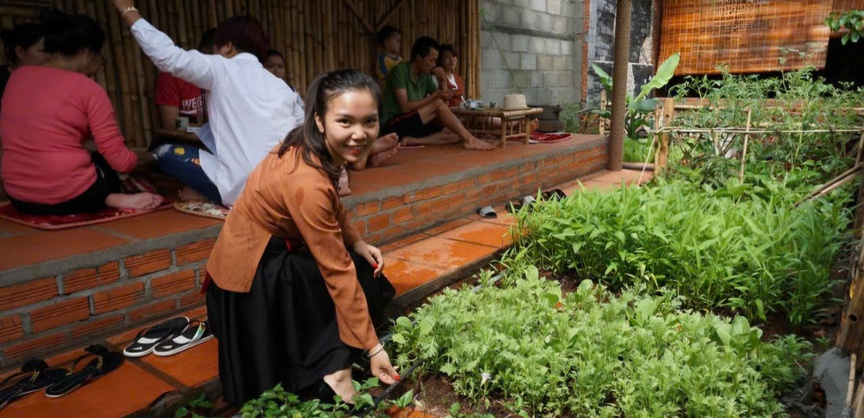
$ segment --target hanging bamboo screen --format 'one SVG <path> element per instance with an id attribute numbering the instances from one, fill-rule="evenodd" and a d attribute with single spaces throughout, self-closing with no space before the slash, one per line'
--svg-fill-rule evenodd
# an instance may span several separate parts
<path id="1" fill-rule="evenodd" d="M 201 33 L 230 16 L 248 14 L 260 20 L 269 34 L 272 48 L 279 50 L 285 55 L 289 83 L 302 93 L 317 73 L 342 68 L 357 68 L 372 72 L 377 51 L 375 34 L 380 27 L 387 24 L 397 27 L 403 32 L 402 56 L 407 59 L 413 40 L 420 36 L 432 36 L 440 42 L 453 44 L 460 54 L 458 71 L 466 78 L 469 97 L 477 97 L 479 90 L 479 0 L 146 0 L 137 0 L 136 6 L 145 18 L 167 34 L 180 46 L 188 49 L 196 46 Z M 152 139 L 157 120 L 153 94 L 157 71 L 136 45 L 126 25 L 121 22 L 110 0 L 0 0 L 0 28 L 7 29 L 36 17 L 42 8 L 49 6 L 71 13 L 87 14 L 95 18 L 108 33 L 104 54 L 108 62 L 95 78 L 105 87 L 111 97 L 128 145 L 133 148 L 145 148 Z"/>
<path id="2" fill-rule="evenodd" d="M 829 32 L 823 21 L 832 10 L 864 7 L 861 0 L 664 0 L 662 4 L 660 56 L 665 57 L 681 51 L 681 61 L 676 70 L 676 75 L 719 73 L 718 66 L 727 66 L 731 73 L 745 73 L 800 69 L 810 65 L 822 69 L 825 64 Z"/>

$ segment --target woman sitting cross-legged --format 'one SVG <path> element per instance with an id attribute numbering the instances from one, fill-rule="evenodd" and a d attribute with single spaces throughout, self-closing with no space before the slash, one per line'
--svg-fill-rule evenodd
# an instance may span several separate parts
<path id="1" fill-rule="evenodd" d="M 307 109 L 303 127 L 296 129 L 255 168 L 218 237 L 207 264 L 207 313 L 219 343 L 219 373 L 227 403 L 242 404 L 280 383 L 286 389 L 331 401 L 334 393 L 349 401 L 354 394 L 351 367 L 366 349 L 373 375 L 388 385 L 399 378 L 375 332 L 375 325 L 383 323 L 382 307 L 394 297 L 395 290 L 382 273 L 385 261 L 380 250 L 364 242 L 349 220 L 335 188 L 341 167 L 366 157 L 379 133 L 380 87 L 370 76 L 356 70 L 342 70 L 320 75 L 310 87 L 306 97 Z"/>
<path id="2" fill-rule="evenodd" d="M 44 47 L 48 57 L 42 66 L 22 66 L 12 73 L 4 94 L 0 114 L 0 136 L 2 143 L 2 176 L 12 205 L 20 212 L 37 215 L 63 215 L 98 211 L 107 207 L 123 209 L 148 210 L 159 206 L 163 200 L 161 196 L 150 193 L 125 194 L 121 192 L 120 181 L 115 171 L 131 172 L 139 161 L 138 156 L 128 149 L 116 121 L 112 105 L 105 90 L 91 78 L 105 64 L 101 52 L 105 39 L 104 30 L 90 17 L 50 11 L 41 16 L 41 24 L 45 34 Z M 91 154 L 83 145 L 92 137 L 99 152 Z"/>
<path id="3" fill-rule="evenodd" d="M 196 51 L 187 51 L 177 47 L 171 39 L 144 19 L 131 0 L 113 0 L 115 7 L 128 25 L 137 43 L 158 69 L 207 90 L 206 102 L 210 131 L 214 140 L 209 152 L 187 146 L 168 144 L 157 147 L 155 152 L 161 171 L 178 179 L 186 185 L 181 194 L 181 200 L 199 200 L 206 198 L 218 204 L 232 206 L 242 190 L 251 171 L 292 129 L 302 123 L 303 111 L 297 103 L 296 94 L 284 83 L 265 69 L 261 63 L 268 48 L 268 38 L 260 22 L 249 16 L 233 16 L 218 24 L 215 36 L 216 54 L 209 55 Z"/>

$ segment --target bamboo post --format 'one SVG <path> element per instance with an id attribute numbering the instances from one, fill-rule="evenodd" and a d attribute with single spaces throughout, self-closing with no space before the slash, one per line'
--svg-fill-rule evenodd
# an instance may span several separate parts
<path id="1" fill-rule="evenodd" d="M 743 185 L 744 179 L 744 172 L 746 161 L 746 155 L 748 146 L 749 138 L 749 133 L 744 133 L 744 143 L 741 158 L 740 170 L 739 175 L 739 180 Z M 751 125 L 752 109 L 748 108 L 747 113 L 746 127 L 745 130 L 749 132 Z"/>
<path id="2" fill-rule="evenodd" d="M 850 357 L 850 367 L 848 383 L 847 394 L 845 401 L 845 405 L 846 411 L 850 411 L 852 407 L 855 385 L 856 368 L 857 360 L 857 353 L 852 353 Z"/>
<path id="3" fill-rule="evenodd" d="M 864 149 L 864 126 L 862 126 L 862 130 L 860 135 L 859 138 L 858 147 L 856 157 L 856 165 L 861 162 L 862 153 L 862 149 Z"/>
<path id="4" fill-rule="evenodd" d="M 852 405 L 855 410 L 855 418 L 864 418 L 864 379 L 861 379 L 857 386 L 858 386 L 854 400 Z"/>
<path id="5" fill-rule="evenodd" d="M 674 117 L 675 111 L 675 104 L 673 98 L 666 98 L 663 102 L 662 112 L 660 116 L 661 120 L 661 131 L 660 140 L 655 155 L 655 173 L 660 173 L 668 166 L 669 141 L 669 133 L 662 130 L 662 128 L 668 125 Z"/>
<path id="6" fill-rule="evenodd" d="M 119 78 L 119 85 L 117 91 L 116 100 L 114 104 L 119 123 L 126 140 L 127 145 L 135 145 L 130 140 L 130 131 L 132 127 L 125 110 L 131 107 L 131 102 L 128 102 L 128 97 L 127 93 L 130 91 L 129 82 L 126 71 L 124 69 L 124 50 L 119 18 L 117 13 L 108 13 L 107 16 L 112 50 L 115 64 L 113 69 Z"/>
<path id="7" fill-rule="evenodd" d="M 861 348 L 861 343 L 864 338 L 864 322 L 862 322 L 862 316 L 864 316 L 864 277 L 860 268 L 858 268 L 850 286 L 849 293 L 849 303 L 844 312 L 841 324 L 841 329 L 838 339 L 838 345 L 844 354 L 858 353 Z M 859 255 L 858 263 L 862 263 L 860 250 Z M 857 364 L 856 369 L 860 368 L 861 364 Z"/>

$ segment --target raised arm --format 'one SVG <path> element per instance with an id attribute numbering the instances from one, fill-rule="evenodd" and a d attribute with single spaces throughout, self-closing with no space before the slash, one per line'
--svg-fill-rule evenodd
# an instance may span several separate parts
<path id="1" fill-rule="evenodd" d="M 169 37 L 154 27 L 142 17 L 140 13 L 134 6 L 134 0 L 113 0 L 115 6 L 120 13 L 122 18 L 131 28 L 131 32 L 144 53 L 148 56 L 160 71 L 164 71 L 204 89 L 212 90 L 215 82 L 214 71 L 215 64 L 221 58 L 217 56 L 209 56 L 196 51 L 187 51 L 177 47 Z"/>
<path id="2" fill-rule="evenodd" d="M 403 114 L 412 112 L 437 100 L 448 100 L 447 93 L 443 91 L 437 91 L 420 100 L 412 101 L 408 101 L 407 90 L 407 86 L 409 82 L 408 77 L 410 77 L 407 71 L 394 71 L 392 69 L 387 82 L 387 88 L 391 88 Z"/>

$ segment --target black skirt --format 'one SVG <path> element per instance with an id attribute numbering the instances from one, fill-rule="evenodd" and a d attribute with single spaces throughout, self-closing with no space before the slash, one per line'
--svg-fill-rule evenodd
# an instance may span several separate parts
<path id="1" fill-rule="evenodd" d="M 224 401 L 239 406 L 279 383 L 289 392 L 299 392 L 331 373 L 344 369 L 360 359 L 361 350 L 347 346 L 340 340 L 334 304 L 314 259 L 308 251 L 288 252 L 285 242 L 273 236 L 267 245 L 248 293 L 229 292 L 218 288 L 214 282 L 209 285 L 206 296 L 209 321 L 219 345 L 219 373 L 224 391 Z M 384 322 L 383 308 L 395 295 L 395 289 L 383 275 L 374 278 L 372 268 L 365 259 L 349 251 L 355 265 L 358 279 L 365 294 L 371 318 L 376 328 Z"/>

